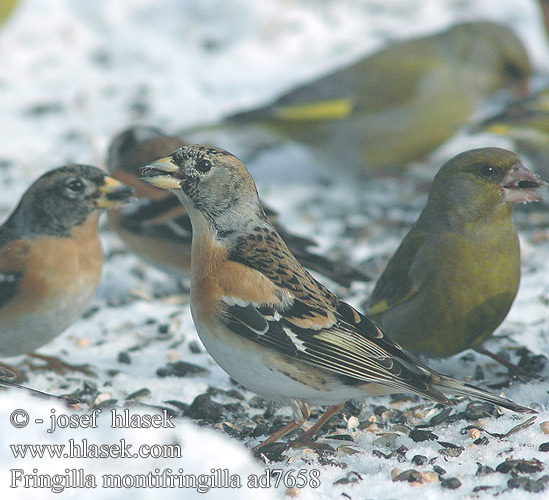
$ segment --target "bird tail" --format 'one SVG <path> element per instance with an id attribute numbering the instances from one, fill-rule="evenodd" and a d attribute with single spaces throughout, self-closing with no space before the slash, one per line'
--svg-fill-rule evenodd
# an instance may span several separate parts
<path id="1" fill-rule="evenodd" d="M 538 411 L 520 405 L 508 399 L 501 397 L 479 388 L 456 379 L 439 374 L 431 376 L 431 384 L 445 392 L 448 391 L 457 395 L 470 396 L 474 398 L 489 402 L 518 413 L 529 413 L 534 414 Z"/>

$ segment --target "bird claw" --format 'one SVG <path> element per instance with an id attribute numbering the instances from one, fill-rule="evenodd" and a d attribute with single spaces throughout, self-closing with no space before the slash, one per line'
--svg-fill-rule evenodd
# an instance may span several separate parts
<path id="1" fill-rule="evenodd" d="M 96 373 L 91 370 L 89 365 L 85 364 L 81 365 L 73 365 L 63 361 L 56 357 L 47 356 L 35 353 L 32 353 L 27 356 L 44 361 L 46 365 L 37 365 L 27 362 L 30 369 L 34 371 L 43 370 L 52 370 L 59 374 L 63 374 L 69 371 L 74 372 L 79 372 L 89 376 L 96 377 Z"/>

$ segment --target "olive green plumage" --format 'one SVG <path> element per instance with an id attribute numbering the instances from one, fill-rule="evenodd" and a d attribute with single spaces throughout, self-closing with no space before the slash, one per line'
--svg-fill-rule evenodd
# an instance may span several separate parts
<path id="1" fill-rule="evenodd" d="M 279 137 L 303 144 L 324 161 L 339 167 L 358 166 L 367 169 L 394 167 L 402 168 L 408 162 L 420 159 L 448 139 L 467 122 L 484 98 L 499 89 L 525 90 L 531 71 L 528 55 L 519 39 L 508 27 L 489 22 L 468 22 L 458 24 L 440 33 L 398 43 L 320 78 L 293 89 L 266 106 L 229 116 L 224 125 L 258 125 Z"/>
<path id="2" fill-rule="evenodd" d="M 512 103 L 503 110 L 492 116 L 485 119 L 473 127 L 472 131 L 475 132 L 480 130 L 507 137 L 513 140 L 514 145 L 519 152 L 525 155 L 536 164 L 536 172 L 544 176 L 549 175 L 549 166 L 547 160 L 549 156 L 549 85 L 540 89 L 517 101 Z"/>
<path id="3" fill-rule="evenodd" d="M 19 0 L 1 0 L 0 3 L 0 24 L 1 24 L 7 19 L 14 9 L 18 1 Z"/>
<path id="4" fill-rule="evenodd" d="M 521 164 L 520 159 L 513 153 L 497 148 L 483 148 L 462 153 L 445 164 L 434 178 L 427 203 L 418 220 L 406 236 L 379 279 L 368 304 L 368 313 L 379 326 L 394 337 L 407 350 L 432 357 L 446 357 L 480 345 L 489 337 L 505 318 L 517 293 L 520 279 L 520 252 L 518 236 L 512 220 L 512 214 L 515 203 L 540 200 L 536 188 L 546 184 Z"/>

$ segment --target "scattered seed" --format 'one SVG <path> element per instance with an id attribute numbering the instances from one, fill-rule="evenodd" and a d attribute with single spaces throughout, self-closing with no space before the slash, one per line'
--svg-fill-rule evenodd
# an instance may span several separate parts
<path id="1" fill-rule="evenodd" d="M 432 472 L 422 472 L 421 475 L 422 482 L 428 483 L 437 482 L 439 481 L 439 477 L 436 473 Z"/>
<path id="2" fill-rule="evenodd" d="M 396 440 L 398 436 L 397 434 L 393 433 L 387 433 L 374 440 L 372 444 L 376 446 L 384 447 L 388 448 L 392 448 L 396 447 Z"/>
<path id="3" fill-rule="evenodd" d="M 206 394 L 199 394 L 193 401 L 186 411 L 184 415 L 196 420 L 202 420 L 209 423 L 218 423 L 223 413 L 223 406 L 211 400 L 210 396 Z"/>
<path id="4" fill-rule="evenodd" d="M 118 355 L 118 362 L 125 364 L 131 364 L 131 359 L 128 353 L 124 351 L 120 351 Z"/>
<path id="5" fill-rule="evenodd" d="M 285 493 L 285 496 L 292 498 L 294 498 L 298 497 L 300 493 L 300 489 L 296 487 L 292 487 L 294 488 L 288 488 Z"/>
<path id="6" fill-rule="evenodd" d="M 259 457 L 263 459 L 266 463 L 273 462 L 278 462 L 284 460 L 283 454 L 286 449 L 287 444 L 282 442 L 274 442 L 276 443 L 271 443 L 260 448 L 260 449 L 257 453 Z"/>
<path id="7" fill-rule="evenodd" d="M 501 463 L 496 467 L 496 471 L 504 474 L 509 473 L 516 475 L 519 473 L 530 473 L 539 472 L 544 470 L 544 465 L 537 459 L 533 458 L 532 460 L 513 459 L 507 460 Z"/>
<path id="8" fill-rule="evenodd" d="M 478 467 L 475 475 L 477 476 L 493 474 L 495 471 L 494 469 L 488 466 L 485 466 L 480 463 L 477 462 Z"/>
<path id="9" fill-rule="evenodd" d="M 346 455 L 352 455 L 361 453 L 361 451 L 346 445 L 341 445 L 337 448 L 337 452 Z"/>
<path id="10" fill-rule="evenodd" d="M 423 475 L 418 471 L 414 469 L 409 469 L 402 472 L 393 477 L 393 482 L 399 482 L 399 481 L 412 483 L 421 481 Z"/>
<path id="11" fill-rule="evenodd" d="M 466 408 L 465 413 L 465 418 L 470 421 L 475 421 L 487 416 L 491 416 L 497 414 L 496 406 L 490 403 L 484 402 L 479 402 L 475 401 L 469 403 Z"/>
<path id="12" fill-rule="evenodd" d="M 229 397 L 243 401 L 245 398 L 245 396 L 239 391 L 235 389 L 231 389 L 227 391 L 226 390 L 226 395 Z"/>
<path id="13" fill-rule="evenodd" d="M 485 491 L 489 490 L 493 488 L 493 486 L 482 485 L 475 487 L 472 491 L 476 493 L 476 492 Z"/>
<path id="14" fill-rule="evenodd" d="M 443 488 L 450 489 L 456 489 L 460 487 L 462 483 L 456 478 L 448 478 L 441 481 L 441 485 Z"/>
<path id="15" fill-rule="evenodd" d="M 448 442 L 438 441 L 438 443 L 446 449 L 456 449 L 464 451 L 462 446 L 459 446 L 453 443 Z"/>
<path id="16" fill-rule="evenodd" d="M 527 477 L 513 477 L 507 481 L 507 485 L 512 489 L 516 488 L 520 488 L 525 490 L 529 492 L 539 492 L 544 490 L 546 485 L 543 482 L 535 481 Z"/>
<path id="17" fill-rule="evenodd" d="M 437 440 L 438 436 L 430 431 L 423 430 L 417 429 L 415 429 L 409 432 L 408 436 L 415 442 L 421 442 L 426 441 Z"/>
<path id="18" fill-rule="evenodd" d="M 523 356 L 520 352 L 521 358 L 518 363 L 518 367 L 529 375 L 534 376 L 540 374 L 544 370 L 547 363 L 547 357 L 543 355 L 536 355 L 526 350 Z"/>
<path id="19" fill-rule="evenodd" d="M 474 440 L 478 440 L 481 436 L 481 431 L 478 429 L 476 428 L 472 428 L 467 431 L 467 435 L 472 439 Z"/>
<path id="20" fill-rule="evenodd" d="M 344 477 L 337 480 L 332 484 L 337 485 L 343 485 L 356 483 L 362 480 L 362 477 L 358 472 L 354 471 L 349 471 Z"/>
<path id="21" fill-rule="evenodd" d="M 208 372 L 208 370 L 202 367 L 187 362 L 181 361 L 171 362 L 166 365 L 166 367 L 159 368 L 156 373 L 160 378 L 164 378 L 170 376 L 181 377 L 185 377 L 191 375 L 203 374 Z"/>
<path id="22" fill-rule="evenodd" d="M 380 450 L 375 449 L 373 450 L 372 451 L 372 455 L 378 458 L 380 458 L 389 459 L 393 457 L 393 453 L 390 453 L 386 454 L 380 451 Z"/>
<path id="23" fill-rule="evenodd" d="M 354 416 L 350 416 L 347 422 L 347 428 L 350 429 L 355 429 L 360 423 L 359 419 L 358 418 Z"/>
<path id="24" fill-rule="evenodd" d="M 485 436 L 482 437 L 472 442 L 477 446 L 486 445 L 489 443 L 489 439 Z"/>
<path id="25" fill-rule="evenodd" d="M 199 354 L 203 351 L 202 350 L 200 346 L 196 341 L 193 340 L 188 343 L 188 347 L 191 353 L 195 354 Z"/>
<path id="26" fill-rule="evenodd" d="M 433 469 L 437 474 L 441 476 L 446 474 L 446 470 L 441 467 L 437 465 L 435 465 L 434 464 Z"/>
<path id="27" fill-rule="evenodd" d="M 107 399 L 103 400 L 97 404 L 94 405 L 94 408 L 106 408 L 115 406 L 118 402 L 118 400 L 117 399 L 111 398 L 112 399 Z"/>
<path id="28" fill-rule="evenodd" d="M 446 407 L 440 412 L 429 420 L 429 424 L 433 426 L 436 426 L 447 420 L 451 413 L 452 413 L 453 409 L 449 407 Z"/>
<path id="29" fill-rule="evenodd" d="M 415 465 L 420 466 L 425 464 L 428 460 L 426 456 L 420 455 L 416 455 L 412 458 L 411 462 Z"/>
<path id="30" fill-rule="evenodd" d="M 398 475 L 402 473 L 402 470 L 398 468 L 394 468 L 391 472 L 391 478 L 394 480 Z"/>
<path id="31" fill-rule="evenodd" d="M 132 401 L 145 397 L 152 395 L 150 389 L 146 388 L 142 388 L 130 394 L 126 397 L 126 401 Z"/>
<path id="32" fill-rule="evenodd" d="M 331 435 L 326 435 L 325 437 L 330 439 L 342 441 L 354 442 L 354 440 L 352 436 L 345 434 L 333 434 Z"/>

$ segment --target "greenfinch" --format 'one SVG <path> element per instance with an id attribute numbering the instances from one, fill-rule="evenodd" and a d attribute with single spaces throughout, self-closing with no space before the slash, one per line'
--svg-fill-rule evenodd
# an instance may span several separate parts
<path id="1" fill-rule="evenodd" d="M 510 138 L 518 151 L 527 156 L 538 165 L 538 173 L 545 176 L 549 175 L 549 168 L 546 161 L 549 156 L 549 85 L 511 104 L 502 111 L 484 120 L 472 128 L 473 133 L 480 130 L 502 136 Z"/>
<path id="2" fill-rule="evenodd" d="M 467 122 L 482 100 L 495 91 L 506 88 L 521 94 L 525 91 L 531 68 L 528 56 L 521 42 L 509 27 L 489 22 L 467 22 L 458 24 L 440 33 L 401 42 L 288 92 L 266 106 L 228 116 L 223 125 L 259 125 L 278 136 L 306 145 L 325 162 L 363 167 L 368 170 L 402 166 L 411 161 L 420 159 L 451 137 L 459 127 Z"/>
<path id="3" fill-rule="evenodd" d="M 511 218 L 515 204 L 541 200 L 537 189 L 547 184 L 525 167 L 517 155 L 507 150 L 496 148 L 482 148 L 461 153 L 446 163 L 434 178 L 426 205 L 417 221 L 405 237 L 378 280 L 367 305 L 368 314 L 384 331 L 389 332 L 402 347 L 416 354 L 437 358 L 444 358 L 472 348 L 489 355 L 482 345 L 506 317 L 517 294 L 520 278 L 520 253 L 518 235 Z"/>
<path id="4" fill-rule="evenodd" d="M 9 16 L 12 12 L 16 5 L 18 1 L 19 0 L 0 0 L 0 24 L 2 24 Z"/>
<path id="5" fill-rule="evenodd" d="M 547 158 L 549 158 L 549 84 L 545 78 L 545 83 L 536 91 L 526 95 L 521 99 L 511 102 L 506 108 L 491 116 L 485 118 L 472 126 L 470 132 L 484 131 L 511 139 L 516 149 L 538 165 L 536 172 L 544 176 L 549 176 L 549 166 L 547 166 Z M 549 0 L 538 0 L 541 15 L 545 28 L 546 34 L 549 41 Z"/>
<path id="6" fill-rule="evenodd" d="M 549 0 L 538 0 L 538 4 L 539 4 L 543 20 L 547 34 L 549 35 Z"/>

